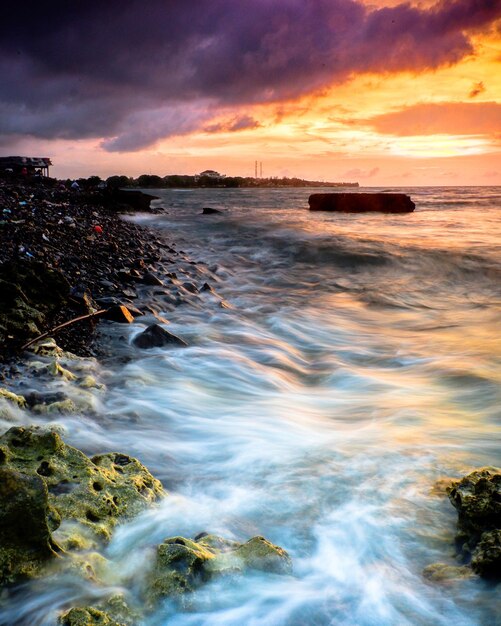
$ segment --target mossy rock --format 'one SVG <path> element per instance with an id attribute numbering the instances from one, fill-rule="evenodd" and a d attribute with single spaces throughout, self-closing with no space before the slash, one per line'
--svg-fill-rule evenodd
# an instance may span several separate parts
<path id="1" fill-rule="evenodd" d="M 56 555 L 58 548 L 52 539 L 49 524 L 51 515 L 47 487 L 41 477 L 37 475 L 29 476 L 4 465 L 8 459 L 4 450 L 0 451 L 3 463 L 0 467 L 0 584 L 6 584 L 38 576 L 45 563 Z"/>
<path id="2" fill-rule="evenodd" d="M 96 607 L 75 607 L 69 610 L 59 617 L 58 624 L 61 626 L 137 626 L 141 621 L 139 613 L 129 607 L 122 594 L 116 594 L 99 603 Z"/>
<path id="3" fill-rule="evenodd" d="M 103 562 L 91 553 L 101 542 L 109 539 L 116 524 L 136 515 L 164 494 L 162 486 L 138 460 L 123 454 L 113 453 L 98 455 L 91 460 L 78 450 L 64 443 L 58 433 L 33 427 L 28 428 L 14 427 L 0 437 L 0 584 L 39 576 L 46 562 L 58 554 L 65 555 L 68 567 L 89 578 L 93 578 L 96 571 L 103 566 Z M 81 557 L 65 554 L 79 551 L 88 553 Z"/>
<path id="4" fill-rule="evenodd" d="M 465 562 L 471 562 L 472 571 L 484 577 L 501 579 L 501 470 L 493 467 L 486 467 L 474 471 L 452 485 L 449 491 L 449 497 L 458 514 L 456 545 Z"/>
<path id="5" fill-rule="evenodd" d="M 26 408 L 26 400 L 24 396 L 18 395 L 3 388 L 0 388 L 0 399 L 3 399 L 16 405 L 20 408 Z"/>
<path id="6" fill-rule="evenodd" d="M 467 566 L 456 566 L 443 563 L 435 563 L 428 566 L 423 570 L 423 577 L 432 582 L 446 584 L 451 583 L 470 578 L 474 575 L 471 568 Z"/>
<path id="7" fill-rule="evenodd" d="M 181 537 L 168 538 L 158 546 L 155 564 L 147 580 L 146 599 L 150 607 L 163 598 L 175 598 L 194 591 L 202 584 L 217 576 L 242 573 L 249 570 L 257 570 L 281 574 L 292 574 L 292 566 L 290 558 L 286 551 L 261 537 L 255 537 L 243 544 L 211 535 L 203 535 L 197 541 Z"/>
<path id="8" fill-rule="evenodd" d="M 158 546 L 155 566 L 148 583 L 148 599 L 150 605 L 162 598 L 175 596 L 193 591 L 201 584 L 209 579 L 211 574 L 205 565 L 216 557 L 214 553 L 194 541 L 181 537 L 173 537 L 166 540 Z"/>
<path id="9" fill-rule="evenodd" d="M 234 550 L 223 554 L 218 557 L 222 560 L 228 557 L 236 562 L 241 562 L 244 569 L 248 569 L 257 570 L 279 574 L 292 574 L 292 562 L 287 552 L 283 549 L 273 544 L 260 535 L 251 539 Z"/>
<path id="10" fill-rule="evenodd" d="M 57 512 L 61 520 L 75 520 L 89 530 L 97 538 L 109 539 L 117 521 L 133 517 L 164 494 L 162 486 L 138 460 L 123 454 L 113 453 L 99 455 L 90 459 L 80 451 L 64 443 L 58 433 L 36 428 L 14 427 L 0 437 L 0 445 L 8 450 L 8 466 L 31 476 L 39 475 L 47 486 L 49 503 Z"/>
<path id="11" fill-rule="evenodd" d="M 126 626 L 125 622 L 117 622 L 107 613 L 91 607 L 77 607 L 69 610 L 59 618 L 58 623 L 61 626 Z"/>
<path id="12" fill-rule="evenodd" d="M 449 491 L 449 499 L 458 512 L 458 544 L 466 539 L 469 548 L 473 549 L 476 545 L 485 531 L 501 528 L 501 471 L 496 468 L 484 468 L 474 471 L 452 485 Z"/>
<path id="13" fill-rule="evenodd" d="M 473 571 L 479 575 L 486 578 L 501 578 L 501 530 L 491 530 L 483 533 L 480 540 L 473 553 L 471 563 Z"/>

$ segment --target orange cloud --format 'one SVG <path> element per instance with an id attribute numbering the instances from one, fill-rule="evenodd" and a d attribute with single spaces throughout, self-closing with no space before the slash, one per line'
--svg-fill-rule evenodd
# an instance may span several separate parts
<path id="1" fill-rule="evenodd" d="M 446 103 L 419 103 L 400 110 L 376 116 L 364 121 L 371 127 L 379 133 L 401 136 L 411 136 L 444 134 L 453 135 L 494 135 L 501 132 L 501 104 L 494 102 L 468 103 Z"/>

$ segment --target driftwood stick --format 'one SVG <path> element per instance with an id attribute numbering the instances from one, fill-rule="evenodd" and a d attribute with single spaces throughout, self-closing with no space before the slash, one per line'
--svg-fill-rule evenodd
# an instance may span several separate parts
<path id="1" fill-rule="evenodd" d="M 109 309 L 103 309 L 96 312 L 77 317 L 61 324 L 46 332 L 36 337 L 25 344 L 21 348 L 21 350 L 25 350 L 33 344 L 51 335 L 55 334 L 64 328 L 74 324 L 75 323 L 93 318 L 98 317 L 104 314 Z"/>

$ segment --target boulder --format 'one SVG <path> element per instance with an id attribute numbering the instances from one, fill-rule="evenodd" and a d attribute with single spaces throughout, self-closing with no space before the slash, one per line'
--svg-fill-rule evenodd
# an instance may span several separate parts
<path id="1" fill-rule="evenodd" d="M 0 388 L 0 398 L 18 406 L 20 408 L 24 408 L 28 402 L 24 396 L 18 395 L 4 388 Z"/>
<path id="2" fill-rule="evenodd" d="M 194 294 L 199 293 L 199 290 L 195 284 L 191 282 L 184 282 L 182 285 L 183 288 L 189 292 Z"/>
<path id="3" fill-rule="evenodd" d="M 158 199 L 158 197 L 151 194 L 148 194 L 138 190 L 133 190 L 115 189 L 113 192 L 113 200 L 126 204 L 135 210 L 142 211 L 150 211 L 150 204 L 153 199 Z"/>
<path id="4" fill-rule="evenodd" d="M 458 512 L 456 543 L 458 550 L 467 561 L 471 558 L 472 569 L 481 576 L 501 578 L 501 470 L 494 468 L 482 468 L 471 473 L 453 484 L 449 490 L 449 496 L 450 500 Z"/>
<path id="5" fill-rule="evenodd" d="M 152 286 L 163 286 L 164 284 L 162 280 L 152 272 L 146 272 L 142 277 L 141 282 L 142 282 L 147 285 Z"/>
<path id="6" fill-rule="evenodd" d="M 161 326 L 158 324 L 152 324 L 145 330 L 139 334 L 134 338 L 133 343 L 136 347 L 143 349 L 148 349 L 156 347 L 173 346 L 187 346 L 187 343 L 183 340 L 175 335 L 167 331 Z"/>
<path id="7" fill-rule="evenodd" d="M 223 212 L 221 210 L 209 207 L 204 207 L 201 214 L 203 215 L 222 214 Z"/>
<path id="8" fill-rule="evenodd" d="M 77 607 L 71 609 L 62 615 L 58 621 L 59 626 L 125 626 L 125 622 L 117 622 L 107 613 L 93 607 Z"/>
<path id="9" fill-rule="evenodd" d="M 203 533 L 194 540 L 178 537 L 166 539 L 157 549 L 156 561 L 147 581 L 146 599 L 150 606 L 167 597 L 178 597 L 188 592 L 193 592 L 202 584 L 218 576 L 232 574 L 241 574 L 252 569 L 279 574 L 292 574 L 292 562 L 286 551 L 261 537 L 255 537 L 243 544 L 216 536 Z"/>
<path id="10" fill-rule="evenodd" d="M 481 536 L 480 540 L 475 549 L 472 556 L 471 565 L 474 572 L 485 578 L 494 578 L 499 579 L 501 576 L 501 530 L 497 529 L 490 531 L 484 532 Z"/>
<path id="11" fill-rule="evenodd" d="M 107 309 L 103 315 L 102 314 L 103 319 L 120 323 L 131 323 L 134 321 L 134 317 L 127 307 L 123 305 L 119 304 L 120 305 L 115 305 Z"/>
<path id="12" fill-rule="evenodd" d="M 0 450 L 3 456 L 3 468 L 19 472 L 31 479 L 42 480 L 47 493 L 48 504 L 53 513 L 53 518 L 61 522 L 51 528 L 54 540 L 64 549 L 80 535 L 90 545 L 97 545 L 100 541 L 109 539 L 116 524 L 137 514 L 164 494 L 162 486 L 138 460 L 123 454 L 113 453 L 97 455 L 91 459 L 78 450 L 64 443 L 57 432 L 35 428 L 14 427 L 0 437 Z"/>
<path id="13" fill-rule="evenodd" d="M 46 562 L 56 556 L 57 547 L 51 537 L 51 529 L 58 525 L 58 516 L 50 512 L 47 487 L 43 479 L 36 474 L 30 476 L 9 467 L 10 452 L 2 446 L 0 453 L 2 464 L 0 468 L 0 583 L 5 584 L 36 577 Z"/>
<path id="14" fill-rule="evenodd" d="M 356 213 L 363 212 L 404 213 L 414 211 L 415 207 L 414 203 L 408 195 L 400 193 L 321 193 L 310 195 L 308 202 L 311 211 L 323 211 Z"/>
<path id="15" fill-rule="evenodd" d="M 466 566 L 456 566 L 443 563 L 435 563 L 428 566 L 423 570 L 423 577 L 432 582 L 445 584 L 470 578 L 474 575 L 470 567 Z"/>
<path id="16" fill-rule="evenodd" d="M 58 622 L 59 626 L 135 626 L 142 622 L 141 616 L 134 610 L 129 607 L 125 600 L 123 594 L 115 594 L 94 606 L 76 607 L 72 608 L 59 617 Z"/>

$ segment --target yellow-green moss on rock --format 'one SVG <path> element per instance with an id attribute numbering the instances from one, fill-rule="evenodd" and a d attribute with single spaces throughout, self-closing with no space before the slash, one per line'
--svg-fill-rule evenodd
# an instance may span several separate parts
<path id="1" fill-rule="evenodd" d="M 18 395 L 3 388 L 0 388 L 0 398 L 17 405 L 20 408 L 24 408 L 26 405 L 26 400 L 24 396 Z"/>
<path id="2" fill-rule="evenodd" d="M 59 618 L 59 626 L 126 626 L 125 622 L 118 622 L 116 621 L 106 613 L 92 607 L 75 607 L 68 611 Z"/>
<path id="3" fill-rule="evenodd" d="M 239 574 L 249 570 L 257 570 L 281 574 L 292 574 L 291 559 L 286 551 L 261 537 L 255 537 L 243 544 L 211 535 L 203 535 L 197 541 L 181 537 L 173 537 L 165 540 L 157 549 L 156 561 L 147 581 L 146 597 L 148 606 L 152 606 L 163 598 L 179 596 L 186 593 L 195 591 L 199 586 L 215 577 L 227 574 Z"/>
<path id="4" fill-rule="evenodd" d="M 75 607 L 69 610 L 59 617 L 58 622 L 59 626 L 138 626 L 141 622 L 140 615 L 128 605 L 124 598 L 123 594 L 115 594 L 102 602 L 95 607 Z"/>
<path id="5" fill-rule="evenodd" d="M 2 478 L 0 489 L 0 583 L 37 576 L 43 562 L 55 556 L 55 551 L 92 550 L 103 540 L 108 541 L 116 524 L 136 515 L 164 494 L 162 486 L 138 460 L 120 453 L 108 453 L 89 458 L 80 451 L 64 443 L 57 432 L 31 427 L 14 427 L 0 437 L 0 469 Z"/>
<path id="6" fill-rule="evenodd" d="M 47 488 L 42 478 L 36 475 L 29 476 L 14 469 L 1 465 L 0 473 L 0 581 L 4 584 L 35 577 L 39 574 L 46 561 L 56 556 L 57 547 L 51 538 L 50 525 L 50 511 Z M 5 453 L 0 449 L 1 460 L 6 461 Z"/>

